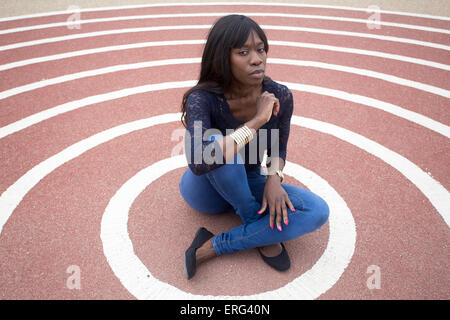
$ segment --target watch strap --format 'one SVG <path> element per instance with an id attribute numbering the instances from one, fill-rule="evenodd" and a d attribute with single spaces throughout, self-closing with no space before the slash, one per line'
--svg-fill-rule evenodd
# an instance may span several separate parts
<path id="1" fill-rule="evenodd" d="M 283 182 L 284 178 L 284 176 L 281 170 L 277 170 L 275 173 L 279 176 L 281 181 L 279 182 Z"/>

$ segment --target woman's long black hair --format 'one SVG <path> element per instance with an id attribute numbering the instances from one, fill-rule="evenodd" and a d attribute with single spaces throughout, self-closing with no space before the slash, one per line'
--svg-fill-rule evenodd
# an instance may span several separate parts
<path id="1" fill-rule="evenodd" d="M 230 62 L 230 51 L 234 48 L 239 48 L 243 46 L 250 35 L 251 31 L 255 31 L 264 44 L 266 54 L 269 48 L 267 38 L 264 32 L 257 23 L 248 17 L 241 15 L 229 15 L 221 18 L 216 22 L 209 32 L 202 57 L 200 75 L 197 85 L 186 91 L 183 97 L 181 108 L 182 115 L 181 120 L 184 126 L 187 126 L 186 102 L 189 95 L 195 90 L 202 89 L 217 94 L 224 94 L 229 88 L 233 79 Z"/>

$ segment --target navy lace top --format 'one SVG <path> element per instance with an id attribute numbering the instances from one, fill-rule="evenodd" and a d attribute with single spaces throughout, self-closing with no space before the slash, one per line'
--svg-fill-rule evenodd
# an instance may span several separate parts
<path id="1" fill-rule="evenodd" d="M 189 167 L 195 175 L 201 175 L 224 165 L 226 161 L 219 146 L 211 135 L 219 134 L 223 136 L 228 135 L 246 122 L 235 118 L 223 94 L 216 94 L 199 89 L 192 92 L 186 100 L 186 114 L 187 118 L 185 140 L 185 153 Z M 280 109 L 277 116 L 272 115 L 269 121 L 258 130 L 251 141 L 238 151 L 243 159 L 246 171 L 258 170 L 261 166 L 265 150 L 267 150 L 267 156 L 280 157 L 285 161 L 287 145 L 290 129 L 290 122 L 293 111 L 293 97 L 291 92 L 287 87 L 276 82 L 267 77 L 263 84 L 263 90 L 273 94 L 279 99 Z"/>

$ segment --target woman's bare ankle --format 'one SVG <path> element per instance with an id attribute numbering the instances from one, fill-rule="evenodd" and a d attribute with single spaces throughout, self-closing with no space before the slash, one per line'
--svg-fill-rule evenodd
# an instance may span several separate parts
<path id="1" fill-rule="evenodd" d="M 279 244 L 267 245 L 269 246 L 260 247 L 260 252 L 261 250 L 262 254 L 268 257 L 273 257 L 277 256 L 282 252 L 282 248 L 280 244 L 278 243 Z"/>
<path id="2" fill-rule="evenodd" d="M 199 248 L 197 249 L 196 253 L 196 257 L 197 263 L 201 263 L 210 259 L 217 256 L 212 244 L 212 238 L 206 242 Z"/>

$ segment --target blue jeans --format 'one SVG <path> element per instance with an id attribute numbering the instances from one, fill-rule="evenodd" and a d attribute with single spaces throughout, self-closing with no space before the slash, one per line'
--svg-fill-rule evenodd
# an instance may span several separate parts
<path id="1" fill-rule="evenodd" d="M 182 177 L 179 186 L 181 195 L 191 208 L 206 214 L 218 214 L 229 210 L 240 216 L 243 224 L 213 237 L 212 244 L 217 255 L 232 253 L 238 250 L 246 250 L 287 241 L 311 232 L 319 228 L 328 220 L 329 210 L 327 203 L 317 195 L 306 189 L 297 186 L 286 184 L 280 184 L 287 193 L 296 211 L 293 211 L 287 206 L 289 223 L 287 226 L 283 223 L 281 232 L 277 228 L 271 229 L 269 223 L 270 216 L 269 205 L 263 213 L 257 214 L 261 207 L 264 190 L 267 177 L 256 171 L 246 171 L 241 156 L 237 153 L 232 163 L 227 163 L 222 166 L 200 176 L 194 175 L 192 171 L 188 168 Z"/>

